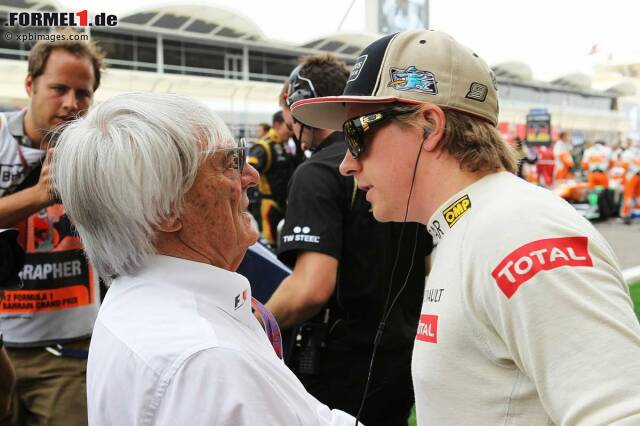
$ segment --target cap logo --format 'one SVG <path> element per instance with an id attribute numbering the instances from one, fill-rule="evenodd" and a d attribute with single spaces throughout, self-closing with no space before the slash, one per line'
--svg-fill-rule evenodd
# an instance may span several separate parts
<path id="1" fill-rule="evenodd" d="M 477 101 L 484 102 L 486 98 L 488 91 L 488 87 L 480 83 L 474 82 L 470 85 L 469 91 L 464 98 L 472 99 Z"/>
<path id="2" fill-rule="evenodd" d="M 347 81 L 348 82 L 355 81 L 358 77 L 367 59 L 368 55 L 366 54 L 359 57 L 354 65 Z"/>
<path id="3" fill-rule="evenodd" d="M 390 68 L 390 82 L 387 86 L 399 91 L 409 91 L 437 95 L 437 83 L 435 77 L 432 72 L 419 70 L 414 66 L 410 66 L 404 69 L 400 68 Z"/>

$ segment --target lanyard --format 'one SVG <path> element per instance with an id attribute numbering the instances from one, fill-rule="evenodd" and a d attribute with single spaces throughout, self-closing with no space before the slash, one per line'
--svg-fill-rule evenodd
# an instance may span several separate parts
<path id="1" fill-rule="evenodd" d="M 23 172 L 25 176 L 29 174 L 31 172 L 32 168 L 27 162 L 20 142 L 20 138 L 15 137 L 15 139 L 17 146 L 18 154 L 20 158 L 21 163 L 23 167 Z"/>
<path id="2" fill-rule="evenodd" d="M 278 357 L 281 359 L 283 358 L 282 343 L 281 333 L 276 320 L 272 313 L 263 305 L 259 301 L 252 297 L 251 304 L 252 302 L 252 308 L 261 316 L 263 325 L 266 333 Z"/>

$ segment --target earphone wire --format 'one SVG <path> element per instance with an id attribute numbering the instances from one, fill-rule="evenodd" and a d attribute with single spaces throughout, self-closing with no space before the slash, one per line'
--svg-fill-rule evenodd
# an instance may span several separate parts
<path id="1" fill-rule="evenodd" d="M 415 163 L 412 177 L 412 181 L 408 197 L 403 221 L 398 241 L 398 245 L 388 287 L 387 296 L 383 310 L 382 318 L 379 324 L 374 341 L 367 377 L 360 405 L 355 421 L 355 425 L 358 426 L 360 417 L 364 408 L 372 376 L 373 368 L 377 349 L 381 341 L 385 326 L 395 304 L 404 290 L 408 282 L 413 267 L 417 246 L 418 228 L 416 225 L 416 230 L 414 236 L 414 242 L 411 257 L 411 262 L 403 283 L 401 287 L 398 291 L 390 306 L 389 305 L 390 296 L 392 291 L 394 277 L 399 259 L 402 241 L 407 220 L 410 202 L 414 187 L 417 168 L 422 150 L 422 143 L 421 145 Z"/>

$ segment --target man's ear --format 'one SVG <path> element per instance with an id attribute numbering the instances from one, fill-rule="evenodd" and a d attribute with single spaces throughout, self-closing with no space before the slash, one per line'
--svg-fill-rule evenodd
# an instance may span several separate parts
<path id="1" fill-rule="evenodd" d="M 161 219 L 154 225 L 154 229 L 160 232 L 171 233 L 176 232 L 182 229 L 182 223 L 179 217 L 171 215 L 173 216 L 166 217 Z"/>
<path id="2" fill-rule="evenodd" d="M 446 123 L 446 117 L 443 110 L 439 106 L 432 104 L 428 104 L 422 107 L 422 112 L 424 119 L 427 124 L 424 133 L 423 149 L 429 151 L 433 151 L 437 149 L 439 143 L 443 136 Z"/>
<path id="3" fill-rule="evenodd" d="M 26 75 L 25 82 L 25 89 L 29 97 L 31 97 L 32 93 L 34 92 L 34 88 L 35 82 L 30 73 Z"/>

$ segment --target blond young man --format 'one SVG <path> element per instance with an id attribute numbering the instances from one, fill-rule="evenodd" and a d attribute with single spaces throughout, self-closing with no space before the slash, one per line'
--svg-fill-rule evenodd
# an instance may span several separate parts
<path id="1" fill-rule="evenodd" d="M 343 128 L 350 148 L 339 168 L 344 175 L 354 175 L 373 206 L 374 217 L 381 221 L 414 220 L 425 224 L 437 243 L 433 265 L 426 287 L 413 352 L 412 369 L 418 424 L 530 425 L 547 424 L 637 424 L 640 420 L 640 329 L 616 257 L 604 238 L 568 204 L 548 191 L 516 178 L 514 157 L 497 133 L 498 101 L 496 81 L 489 67 L 471 50 L 438 31 L 410 31 L 383 37 L 366 48 L 356 63 L 342 96 L 300 101 L 292 106 L 292 115 L 310 127 Z"/>
<path id="2" fill-rule="evenodd" d="M 16 371 L 17 381 L 12 414 L 3 424 L 70 425 L 86 424 L 86 406 L 85 377 L 87 348 L 100 302 L 98 280 L 82 251 L 82 246 L 62 206 L 51 189 L 51 176 L 47 151 L 52 133 L 57 127 L 86 113 L 100 84 L 103 57 L 94 44 L 70 40 L 76 33 L 62 32 L 63 40 L 38 42 L 30 51 L 25 87 L 29 97 L 29 106 L 20 112 L 0 114 L 0 162 L 2 169 L 0 176 L 0 227 L 13 227 L 21 230 L 18 239 L 26 252 L 25 266 L 22 271 L 23 289 L 3 292 L 3 302 L 0 306 L 0 325 L 8 352 Z"/>

